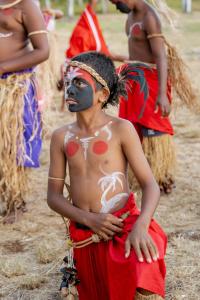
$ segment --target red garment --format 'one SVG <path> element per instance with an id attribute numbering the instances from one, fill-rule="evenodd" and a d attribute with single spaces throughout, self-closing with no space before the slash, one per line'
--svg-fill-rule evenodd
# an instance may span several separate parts
<path id="1" fill-rule="evenodd" d="M 66 51 L 66 58 L 70 58 L 83 52 L 91 51 L 95 51 L 103 53 L 107 55 L 109 55 L 109 51 L 106 45 L 100 26 L 98 21 L 97 16 L 91 6 L 92 5 L 87 5 L 72 33 L 69 44 L 69 48 Z"/>
<path id="2" fill-rule="evenodd" d="M 136 288 L 142 288 L 151 291 L 164 297 L 164 282 L 166 270 L 164 261 L 164 257 L 166 249 L 167 240 L 165 234 L 156 222 L 152 220 L 148 231 L 158 247 L 159 255 L 158 261 L 150 264 L 146 262 L 141 263 L 137 259 L 133 249 L 129 258 L 125 258 L 125 241 L 129 232 L 130 232 L 138 217 L 139 213 L 135 203 L 133 194 L 131 194 L 125 207 L 114 213 L 114 215 L 119 217 L 125 212 L 130 211 L 130 215 L 124 220 L 124 224 L 123 233 L 119 235 L 115 235 L 113 239 L 107 242 L 94 243 L 79 249 L 74 249 L 74 257 L 76 261 L 76 266 L 80 283 L 78 286 L 79 298 L 81 300 L 133 300 L 135 294 Z M 71 222 L 70 229 L 71 239 L 75 242 L 81 241 L 91 236 L 92 231 L 77 228 L 75 223 Z"/>
<path id="3" fill-rule="evenodd" d="M 158 86 L 158 73 L 156 68 L 146 68 L 142 66 L 137 67 L 137 69 L 143 70 L 145 78 L 146 79 L 149 91 L 149 95 L 146 101 L 146 105 L 144 98 L 144 93 L 141 93 L 141 88 L 138 82 L 133 81 L 129 79 L 129 83 L 127 86 L 128 100 L 121 97 L 120 101 L 119 112 L 119 117 L 123 118 L 128 120 L 134 124 L 139 124 L 145 127 L 173 135 L 174 133 L 173 128 L 168 117 L 162 118 L 160 108 L 158 113 L 154 113 L 156 100 L 157 100 L 159 84 Z M 168 82 L 167 91 L 167 95 L 170 102 L 171 102 L 171 88 Z M 118 72 L 128 65 L 126 64 L 119 68 L 118 67 Z M 140 114 L 144 105 L 144 103 L 145 108 L 141 118 Z M 133 68 L 133 74 L 135 73 Z"/>

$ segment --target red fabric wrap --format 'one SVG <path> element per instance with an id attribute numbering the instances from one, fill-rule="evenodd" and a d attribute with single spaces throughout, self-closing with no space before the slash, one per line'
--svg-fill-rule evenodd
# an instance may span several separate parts
<path id="1" fill-rule="evenodd" d="M 144 71 L 144 75 L 146 79 L 149 91 L 149 96 L 147 100 L 146 98 L 146 103 L 144 112 L 141 118 L 139 118 L 140 113 L 145 102 L 144 99 L 144 94 L 140 90 L 140 86 L 137 82 L 130 80 L 128 81 L 127 88 L 128 99 L 121 97 L 120 100 L 119 113 L 119 117 L 123 118 L 128 120 L 134 124 L 139 124 L 150 129 L 153 129 L 161 132 L 166 133 L 173 135 L 174 133 L 172 126 L 168 117 L 162 118 L 160 108 L 158 113 L 154 113 L 156 100 L 157 100 L 159 83 L 158 85 L 158 73 L 156 68 L 146 68 L 142 66 L 137 67 Z M 168 81 L 167 91 L 167 95 L 170 102 L 171 102 L 171 87 Z M 116 70 L 119 72 L 123 69 L 126 65 L 126 64 Z M 134 75 L 134 68 L 133 73 Z"/>
<path id="2" fill-rule="evenodd" d="M 109 51 L 106 45 L 100 26 L 98 21 L 97 16 L 94 11 L 90 5 L 87 5 L 72 33 L 70 40 L 68 49 L 66 51 L 66 58 L 71 58 L 74 56 L 84 52 L 91 51 L 98 51 L 103 53 L 107 55 L 109 55 Z M 97 45 L 96 40 L 94 34 L 94 28 L 90 25 L 93 23 L 94 26 L 96 30 L 98 39 L 100 44 L 100 49 L 97 49 Z M 94 22 L 90 23 L 89 19 L 93 21 Z M 87 14 L 86 12 L 87 9 Z"/>
<path id="3" fill-rule="evenodd" d="M 164 261 L 164 257 L 166 249 L 167 240 L 165 234 L 157 223 L 152 219 L 149 229 L 149 233 L 158 247 L 159 255 L 158 261 L 150 264 L 145 261 L 142 263 L 137 260 L 134 250 L 132 250 L 129 258 L 125 258 L 125 241 L 129 232 L 130 232 L 138 217 L 139 212 L 136 206 L 133 194 L 130 195 L 125 207 L 114 213 L 114 215 L 119 217 L 125 212 L 130 211 L 130 214 L 124 221 L 123 233 L 119 235 L 115 235 L 113 239 L 107 242 L 94 243 L 79 249 L 74 249 L 74 256 L 78 273 L 78 277 L 81 283 L 78 285 L 79 299 L 82 300 L 133 300 L 135 294 L 136 288 L 142 288 L 151 291 L 164 297 L 164 282 L 166 270 Z M 76 224 L 72 222 L 70 228 L 71 239 L 75 242 L 81 241 L 91 236 L 93 231 L 89 230 L 77 229 Z"/>

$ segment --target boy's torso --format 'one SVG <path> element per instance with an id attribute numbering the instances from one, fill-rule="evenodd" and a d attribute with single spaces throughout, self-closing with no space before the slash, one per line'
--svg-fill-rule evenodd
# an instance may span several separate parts
<path id="1" fill-rule="evenodd" d="M 85 210 L 96 212 L 112 212 L 124 206 L 128 197 L 128 190 L 126 176 L 126 170 L 127 164 L 123 152 L 119 134 L 117 130 L 118 118 L 110 118 L 110 120 L 99 127 L 89 134 L 84 134 L 77 130 L 77 127 L 75 123 L 71 125 L 67 126 L 64 136 L 64 153 L 66 157 L 69 168 L 70 178 L 70 187 L 73 204 Z"/>
<path id="2" fill-rule="evenodd" d="M 27 33 L 25 31 L 22 14 L 23 14 L 22 9 L 22 5 L 21 3 L 13 7 L 6 9 L 0 9 L 0 45 L 1 43 L 0 52 L 0 62 L 3 62 L 9 59 L 13 59 L 23 55 L 30 51 L 28 45 Z"/>
<path id="3" fill-rule="evenodd" d="M 131 12 L 128 16 L 126 24 L 126 33 L 128 37 L 129 58 L 131 60 L 141 61 L 150 63 L 154 63 L 154 58 L 151 50 L 149 41 L 147 38 L 147 34 L 145 28 L 145 16 L 141 16 Z"/>

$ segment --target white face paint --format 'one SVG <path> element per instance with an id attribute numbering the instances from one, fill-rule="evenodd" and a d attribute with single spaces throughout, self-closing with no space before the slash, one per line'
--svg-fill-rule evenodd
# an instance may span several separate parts
<path id="1" fill-rule="evenodd" d="M 110 191 L 114 192 L 116 189 L 118 184 L 123 190 L 123 183 L 120 177 L 125 177 L 125 175 L 121 172 L 114 172 L 110 174 L 109 174 L 102 170 L 101 166 L 100 168 L 101 172 L 106 176 L 101 177 L 98 182 L 98 186 L 99 184 L 103 193 L 101 199 L 102 208 L 101 208 L 100 212 L 106 213 L 110 211 L 112 208 L 116 206 L 116 204 L 124 197 L 129 195 L 126 193 L 119 193 L 109 199 L 107 199 L 107 195 Z"/>
<path id="2" fill-rule="evenodd" d="M 72 83 L 73 79 L 81 75 L 80 70 L 79 68 L 75 68 L 71 66 L 70 65 L 69 69 L 64 77 L 64 89 L 65 99 L 68 98 L 68 90 Z"/>

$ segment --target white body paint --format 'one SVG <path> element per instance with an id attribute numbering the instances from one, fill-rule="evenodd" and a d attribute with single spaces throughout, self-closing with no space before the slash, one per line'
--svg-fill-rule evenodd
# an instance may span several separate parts
<path id="1" fill-rule="evenodd" d="M 108 141 L 111 140 L 112 136 L 112 132 L 110 128 L 109 127 L 110 124 L 112 124 L 112 121 L 109 122 L 109 123 L 101 128 L 101 131 L 105 131 L 108 135 L 107 139 Z"/>
<path id="2" fill-rule="evenodd" d="M 109 124 L 104 125 L 100 130 L 95 132 L 93 136 L 82 138 L 78 138 L 80 137 L 76 136 L 75 139 L 79 140 L 83 149 L 84 158 L 86 161 L 87 157 L 87 154 L 89 146 L 89 144 L 94 138 L 99 136 L 100 134 L 100 132 L 104 132 L 108 135 L 107 136 L 106 140 L 108 141 L 111 140 L 112 136 L 112 132 L 110 128 L 109 127 L 112 123 L 112 121 L 111 121 L 107 123 Z M 64 138 L 64 145 L 66 145 L 71 138 L 75 136 L 74 134 L 69 131 L 68 130 Z M 69 129 L 72 129 L 72 127 L 70 124 Z M 73 75 L 69 78 L 73 78 L 74 75 Z"/>
<path id="3" fill-rule="evenodd" d="M 0 31 L 0 38 L 7 38 L 12 36 L 13 34 L 13 32 L 7 33 L 1 33 Z"/>
<path id="4" fill-rule="evenodd" d="M 66 145 L 68 143 L 69 139 L 70 139 L 75 135 L 70 132 L 68 130 L 64 138 L 64 145 Z"/>
<path id="5" fill-rule="evenodd" d="M 119 184 L 123 190 L 123 184 L 121 179 L 120 178 L 121 176 L 124 177 L 126 176 L 121 172 L 114 172 L 110 174 L 107 173 L 103 171 L 101 167 L 100 166 L 101 171 L 105 176 L 99 179 L 98 184 L 101 188 L 103 193 L 101 199 L 102 208 L 101 208 L 100 212 L 105 213 L 109 212 L 109 211 L 115 207 L 117 203 L 121 201 L 122 198 L 128 196 L 128 194 L 126 193 L 119 193 L 109 199 L 107 199 L 107 195 L 110 191 L 114 192 L 116 189 L 116 185 Z"/>
<path id="6" fill-rule="evenodd" d="M 95 137 L 89 137 L 85 138 L 81 138 L 80 141 L 82 145 L 84 153 L 84 157 L 86 161 L 87 158 L 87 151 L 89 147 L 89 142 Z"/>

